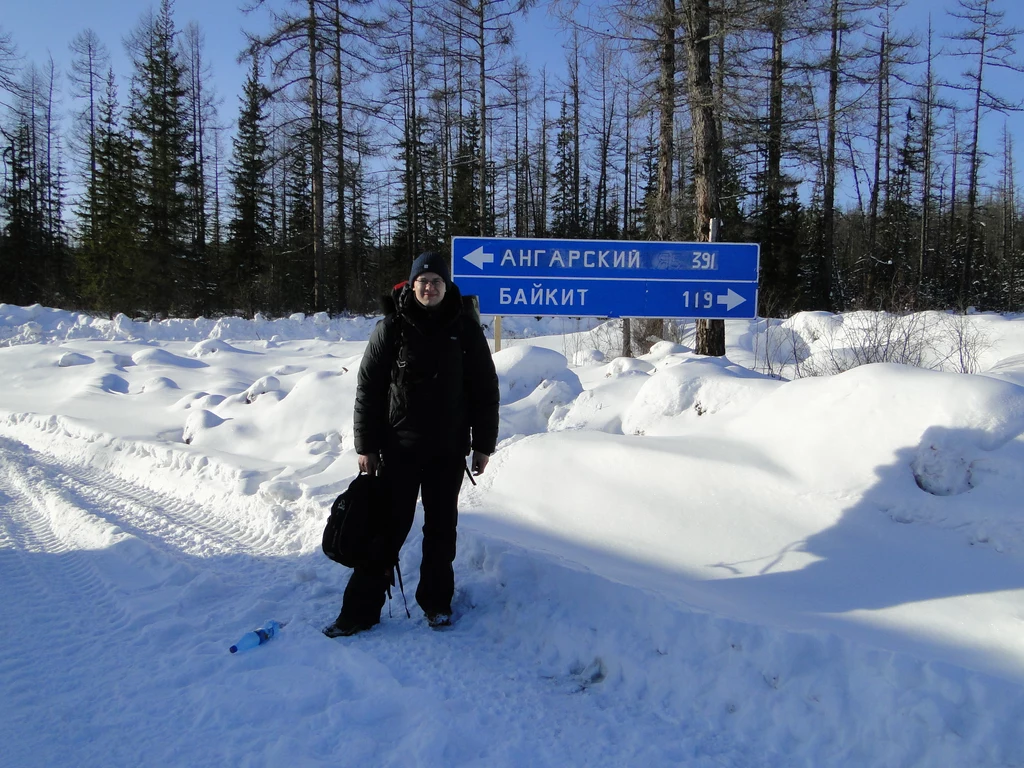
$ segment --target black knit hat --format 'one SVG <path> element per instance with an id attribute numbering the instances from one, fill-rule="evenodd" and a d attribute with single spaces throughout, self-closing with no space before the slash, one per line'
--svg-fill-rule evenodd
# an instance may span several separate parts
<path id="1" fill-rule="evenodd" d="M 447 284 L 451 282 L 448 260 L 441 254 L 434 252 L 425 252 L 416 258 L 412 265 L 409 277 L 409 282 L 412 283 L 420 275 L 426 272 L 431 272 L 435 273 L 444 279 Z"/>

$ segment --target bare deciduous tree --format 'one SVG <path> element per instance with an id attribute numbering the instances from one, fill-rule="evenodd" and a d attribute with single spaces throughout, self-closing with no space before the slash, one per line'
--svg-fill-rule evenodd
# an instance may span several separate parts
<path id="1" fill-rule="evenodd" d="M 992 69 L 1024 73 L 1024 66 L 1016 58 L 1016 40 L 1024 31 L 1004 24 L 1005 12 L 997 10 L 996 0 L 957 0 L 957 6 L 950 14 L 965 26 L 951 38 L 960 45 L 953 53 L 967 58 L 972 64 L 964 73 L 965 82 L 950 84 L 954 88 L 970 92 L 972 100 L 970 107 L 971 120 L 968 147 L 968 166 L 966 227 L 960 289 L 960 301 L 963 308 L 975 299 L 974 275 L 978 228 L 978 201 L 979 171 L 982 155 L 979 138 L 982 116 L 987 112 L 1005 113 L 1024 109 L 1024 98 L 1009 99 L 992 90 L 986 77 Z"/>
<path id="2" fill-rule="evenodd" d="M 99 112 L 99 103 L 110 62 L 109 51 L 92 29 L 87 29 L 77 35 L 72 41 L 69 47 L 73 57 L 70 69 L 70 80 L 72 87 L 72 96 L 83 101 L 83 106 L 73 114 L 77 124 L 76 139 L 72 146 L 79 150 L 79 154 L 84 156 L 84 178 L 88 191 L 86 199 L 95 199 Z M 85 213 L 87 226 L 91 229 L 95 227 L 96 211 L 90 210 Z"/>
<path id="3" fill-rule="evenodd" d="M 11 94 L 17 93 L 20 89 L 17 79 L 20 62 L 20 57 L 11 35 L 0 28 L 0 91 L 6 91 Z M 0 100 L 0 106 L 11 107 L 10 103 Z"/>

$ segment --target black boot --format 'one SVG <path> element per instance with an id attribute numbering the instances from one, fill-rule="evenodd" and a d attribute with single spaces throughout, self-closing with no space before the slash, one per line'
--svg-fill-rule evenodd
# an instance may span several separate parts
<path id="1" fill-rule="evenodd" d="M 345 616 L 343 611 L 333 623 L 322 630 L 325 635 L 330 638 L 343 637 L 351 636 L 370 629 L 379 622 L 379 619 L 371 622 L 352 619 Z"/>
<path id="2" fill-rule="evenodd" d="M 329 637 L 350 636 L 369 629 L 379 623 L 381 610 L 386 598 L 388 583 L 383 567 L 355 569 L 346 587 L 341 611 L 334 623 L 322 631 Z"/>

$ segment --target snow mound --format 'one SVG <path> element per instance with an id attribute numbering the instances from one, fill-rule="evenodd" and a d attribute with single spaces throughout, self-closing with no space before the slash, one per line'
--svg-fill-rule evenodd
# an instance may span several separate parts
<path id="1" fill-rule="evenodd" d="M 242 354 L 243 351 L 225 342 L 218 339 L 208 339 L 198 343 L 189 350 L 188 355 L 192 357 L 199 358 L 220 353 L 235 353 Z"/>
<path id="2" fill-rule="evenodd" d="M 154 377 L 143 382 L 139 389 L 139 393 L 150 393 L 171 390 L 175 390 L 179 389 L 178 384 L 172 379 L 165 377 Z"/>
<path id="3" fill-rule="evenodd" d="M 576 374 L 567 369 L 568 363 L 565 356 L 550 349 L 522 344 L 500 350 L 493 357 L 499 380 L 500 396 L 501 403 L 506 405 L 517 401 L 534 392 L 541 383 L 547 380 L 561 381 L 578 394 L 583 388 Z"/>
<path id="4" fill-rule="evenodd" d="M 655 370 L 655 365 L 649 361 L 637 358 L 617 357 L 607 367 L 606 376 L 610 377 L 626 375 L 648 374 Z"/>
<path id="5" fill-rule="evenodd" d="M 276 376 L 289 376 L 304 372 L 307 368 L 305 366 L 291 365 L 283 365 L 273 369 L 271 373 Z"/>
<path id="6" fill-rule="evenodd" d="M 911 464 L 916 483 L 922 490 L 937 496 L 950 496 L 965 493 L 973 488 L 972 465 L 959 449 L 956 440 L 952 446 L 945 438 L 938 436 L 929 437 L 930 430 L 926 434 L 926 439 L 919 448 Z"/>
<path id="7" fill-rule="evenodd" d="M 87 392 L 98 390 L 108 394 L 128 394 L 130 390 L 129 382 L 121 376 L 112 373 L 108 373 L 84 383 L 83 391 Z"/>
<path id="8" fill-rule="evenodd" d="M 693 357 L 686 359 L 674 358 L 645 379 L 623 416 L 622 429 L 625 434 L 646 434 L 657 435 L 676 434 L 683 425 L 672 423 L 684 414 L 694 418 L 727 410 L 742 408 L 755 402 L 765 394 L 765 388 L 775 388 L 780 383 L 733 364 L 726 358 Z"/>
<path id="9" fill-rule="evenodd" d="M 177 405 L 189 412 L 211 411 L 222 421 L 209 425 L 201 421 L 196 423 L 206 432 L 195 434 L 205 448 L 214 449 L 221 453 L 242 456 L 262 456 L 277 466 L 284 464 L 296 466 L 301 474 L 318 473 L 327 469 L 327 464 L 310 463 L 310 455 L 329 454 L 332 462 L 339 451 L 353 446 L 351 407 L 339 408 L 338 403 L 352 403 L 355 396 L 356 376 L 347 374 L 343 371 L 313 371 L 302 375 L 286 394 L 275 377 L 263 377 L 238 394 L 228 396 L 210 395 Z M 310 436 L 337 433 L 340 437 L 334 445 L 312 451 L 309 447 Z M 267 434 L 275 435 L 272 445 L 267 445 Z M 218 429 L 210 428 L 227 421 Z"/>
<path id="10" fill-rule="evenodd" d="M 281 383 L 279 379 L 274 376 L 266 376 L 259 379 L 246 389 L 243 395 L 246 402 L 250 404 L 262 395 L 273 392 L 277 393 L 281 391 Z"/>
<path id="11" fill-rule="evenodd" d="M 652 346 L 648 354 L 642 357 L 649 361 L 654 362 L 670 356 L 692 352 L 691 349 L 683 345 L 667 341 L 659 341 Z"/>
<path id="12" fill-rule="evenodd" d="M 57 363 L 58 367 L 65 368 L 92 364 L 96 360 L 86 355 L 74 352 L 67 352 L 62 354 Z"/>
<path id="13" fill-rule="evenodd" d="M 207 366 L 201 361 L 181 356 L 160 348 L 147 348 L 132 355 L 131 359 L 134 364 L 141 366 L 159 366 L 188 368 L 193 369 Z"/>
<path id="14" fill-rule="evenodd" d="M 499 408 L 499 441 L 518 435 L 530 435 L 548 431 L 550 420 L 557 410 L 574 401 L 582 391 L 582 387 L 574 387 L 569 381 L 554 379 L 544 379 L 529 395 Z"/>
<path id="15" fill-rule="evenodd" d="M 556 407 L 548 423 L 548 429 L 552 431 L 579 430 L 592 430 L 622 435 L 623 402 L 627 404 L 634 401 L 639 390 L 647 380 L 646 375 L 616 377 L 583 392 L 569 404 Z"/>
<path id="16" fill-rule="evenodd" d="M 221 403 L 225 401 L 226 397 L 221 394 L 211 394 L 204 391 L 190 392 L 169 407 L 173 410 L 206 409 L 213 409 Z"/>
<path id="17" fill-rule="evenodd" d="M 186 444 L 196 444 L 201 445 L 205 443 L 206 433 L 223 424 L 226 420 L 206 409 L 195 409 L 186 417 L 182 438 Z"/>

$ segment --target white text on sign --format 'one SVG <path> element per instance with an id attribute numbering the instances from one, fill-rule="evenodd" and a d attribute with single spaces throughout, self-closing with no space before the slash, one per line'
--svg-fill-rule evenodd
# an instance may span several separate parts
<path id="1" fill-rule="evenodd" d="M 519 289 L 513 294 L 511 289 L 506 287 L 499 290 L 499 300 L 501 305 L 554 306 L 584 306 L 586 295 L 589 289 L 546 289 L 541 286 L 535 285 L 530 289 Z M 578 305 L 574 302 L 578 296 Z"/>
<path id="2" fill-rule="evenodd" d="M 640 252 L 636 250 L 623 251 L 603 250 L 568 250 L 564 252 L 558 249 L 552 250 L 550 254 L 544 249 L 539 250 L 519 249 L 518 254 L 509 249 L 505 249 L 499 266 L 540 267 L 574 269 L 580 268 L 593 269 L 642 269 Z"/>

